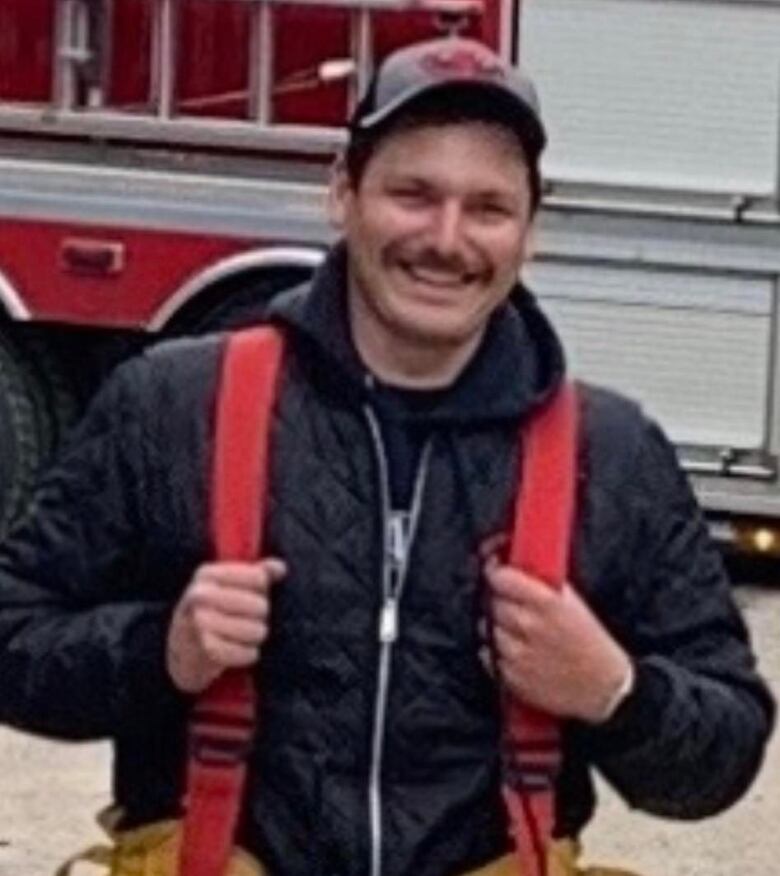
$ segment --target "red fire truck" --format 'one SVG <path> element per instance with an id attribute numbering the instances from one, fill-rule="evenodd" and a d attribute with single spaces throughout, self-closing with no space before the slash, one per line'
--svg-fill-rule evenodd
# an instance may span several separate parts
<path id="1" fill-rule="evenodd" d="M 0 529 L 19 511 L 38 468 L 107 368 L 145 337 L 200 329 L 221 323 L 226 306 L 235 320 L 243 295 L 269 294 L 306 276 L 318 262 L 330 237 L 322 212 L 323 185 L 329 164 L 343 140 L 343 124 L 375 61 L 404 43 L 447 31 L 475 35 L 509 56 L 516 8 L 498 0 L 67 0 L 9 0 L 0 4 L 0 479 Z"/>

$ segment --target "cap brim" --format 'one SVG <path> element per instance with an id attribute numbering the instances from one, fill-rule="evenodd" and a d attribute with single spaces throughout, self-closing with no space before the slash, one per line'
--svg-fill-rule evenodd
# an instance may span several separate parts
<path id="1" fill-rule="evenodd" d="M 546 144 L 546 133 L 536 111 L 516 93 L 501 85 L 472 78 L 456 79 L 449 78 L 445 81 L 418 84 L 403 91 L 379 109 L 356 118 L 352 127 L 364 130 L 369 130 L 389 120 L 404 110 L 412 108 L 417 102 L 428 96 L 453 92 L 464 94 L 472 92 L 482 98 L 489 97 L 484 107 L 484 119 L 505 125 L 516 133 L 521 142 L 535 154 L 541 153 Z"/>

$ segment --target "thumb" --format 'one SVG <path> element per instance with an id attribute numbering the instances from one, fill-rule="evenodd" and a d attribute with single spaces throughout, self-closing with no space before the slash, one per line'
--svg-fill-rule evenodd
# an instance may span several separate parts
<path id="1" fill-rule="evenodd" d="M 265 572 L 268 577 L 269 583 L 273 584 L 280 581 L 286 577 L 288 573 L 288 566 L 284 561 L 278 558 L 271 557 L 259 561 L 258 566 L 261 570 Z"/>

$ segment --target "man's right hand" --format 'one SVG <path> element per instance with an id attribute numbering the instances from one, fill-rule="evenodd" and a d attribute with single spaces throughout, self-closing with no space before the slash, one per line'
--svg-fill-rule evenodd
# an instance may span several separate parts
<path id="1" fill-rule="evenodd" d="M 226 669 L 250 667 L 258 661 L 262 644 L 268 636 L 270 612 L 270 592 L 273 584 L 287 576 L 287 567 L 282 560 L 270 558 L 256 563 L 240 563 L 222 562 L 202 565 L 196 571 L 174 611 L 167 639 L 167 669 L 175 685 L 184 692 L 194 694 L 202 692 Z"/>

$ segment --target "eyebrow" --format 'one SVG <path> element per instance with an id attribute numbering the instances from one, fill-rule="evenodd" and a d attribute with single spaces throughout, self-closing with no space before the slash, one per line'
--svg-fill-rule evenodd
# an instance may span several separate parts
<path id="1" fill-rule="evenodd" d="M 441 187 L 427 178 L 401 171 L 386 178 L 383 185 L 387 187 L 402 186 L 416 187 L 427 190 L 437 190 Z M 496 188 L 485 188 L 466 194 L 469 199 L 512 201 L 523 200 L 516 192 L 509 192 Z"/>
<path id="2" fill-rule="evenodd" d="M 385 185 L 415 185 L 421 187 L 430 188 L 434 187 L 429 180 L 423 177 L 411 175 L 401 171 L 400 173 L 392 174 L 385 179 Z"/>

